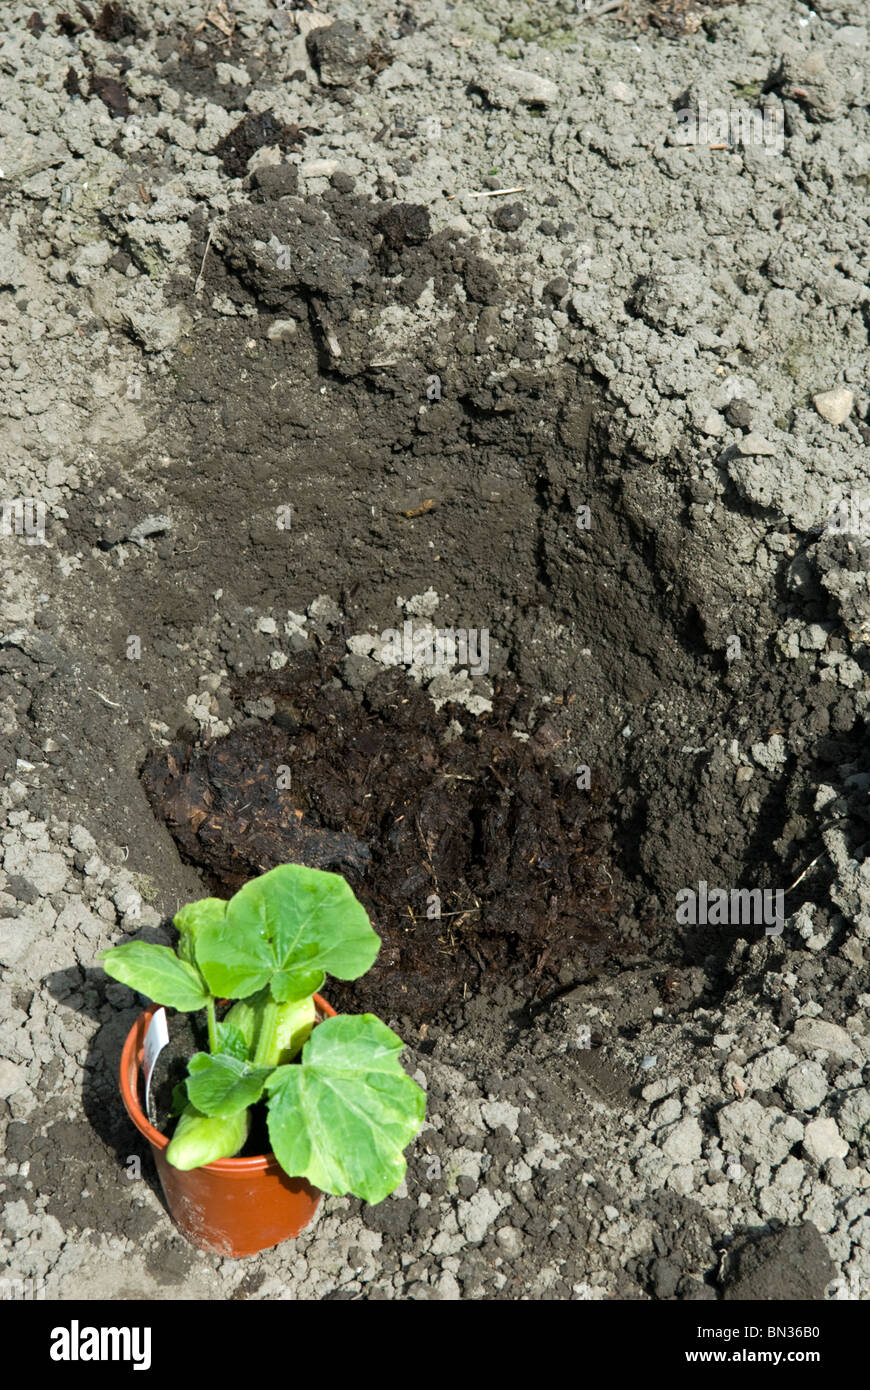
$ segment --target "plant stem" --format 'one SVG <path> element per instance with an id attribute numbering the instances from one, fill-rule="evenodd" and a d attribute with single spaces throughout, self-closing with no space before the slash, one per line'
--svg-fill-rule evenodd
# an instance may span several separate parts
<path id="1" fill-rule="evenodd" d="M 217 1033 L 217 1027 L 215 1005 L 215 1000 L 213 996 L 209 996 L 206 1007 L 207 1011 L 208 1034 L 209 1050 L 213 1056 L 218 1050 Z"/>
<path id="2" fill-rule="evenodd" d="M 253 1065 L 258 1066 L 274 1066 L 275 1036 L 279 1010 L 279 1005 L 269 997 L 262 1007 L 261 1019 Z"/>

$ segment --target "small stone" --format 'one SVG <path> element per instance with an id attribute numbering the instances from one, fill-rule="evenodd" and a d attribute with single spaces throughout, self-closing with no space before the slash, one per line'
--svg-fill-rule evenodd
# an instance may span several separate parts
<path id="1" fill-rule="evenodd" d="M 678 1089 L 680 1083 L 678 1077 L 664 1077 L 646 1084 L 641 1093 L 643 1099 L 652 1104 L 662 1099 Z"/>
<path id="2" fill-rule="evenodd" d="M 297 322 L 293 319 L 278 319 L 273 322 L 267 330 L 266 337 L 271 341 L 286 341 L 294 337 L 297 332 Z"/>
<path id="3" fill-rule="evenodd" d="M 24 1087 L 26 1073 L 24 1067 L 16 1064 L 7 1059 L 0 1059 L 0 1099 L 6 1099 Z"/>
<path id="4" fill-rule="evenodd" d="M 4 868 L 9 875 L 21 875 L 34 887 L 39 895 L 46 897 L 59 892 L 64 888 L 67 877 L 67 862 L 62 854 L 44 851 L 34 851 L 28 846 L 19 843 L 7 849 L 4 858 Z"/>
<path id="5" fill-rule="evenodd" d="M 154 310 L 131 303 L 125 299 L 121 309 L 123 319 L 147 352 L 161 352 L 173 347 L 181 336 L 183 329 L 183 319 L 179 309 L 172 307 Z"/>
<path id="6" fill-rule="evenodd" d="M 97 844 L 90 832 L 83 825 L 75 825 L 70 829 L 69 836 L 70 845 L 77 851 L 86 855 L 97 853 Z"/>
<path id="7" fill-rule="evenodd" d="M 172 529 L 171 519 L 165 515 L 152 514 L 146 517 L 135 526 L 129 533 L 129 540 L 143 548 L 146 540 L 154 536 L 164 534 Z"/>
<path id="8" fill-rule="evenodd" d="M 753 745 L 751 749 L 752 756 L 757 763 L 769 771 L 772 771 L 786 762 L 786 746 L 783 737 L 776 733 L 765 743 L 760 742 Z"/>
<path id="9" fill-rule="evenodd" d="M 843 423 L 849 416 L 854 406 L 854 395 L 848 388 L 840 387 L 814 396 L 813 402 L 820 416 L 832 424 L 837 426 Z"/>
<path id="10" fill-rule="evenodd" d="M 520 1110 L 515 1106 L 505 1101 L 486 1101 L 481 1104 L 481 1113 L 488 1128 L 494 1131 L 503 1125 L 512 1135 L 517 1132 Z"/>
<path id="11" fill-rule="evenodd" d="M 682 1196 L 687 1196 L 695 1187 L 695 1175 L 692 1163 L 681 1163 L 674 1167 L 668 1176 L 666 1186 L 670 1190 Z"/>
<path id="12" fill-rule="evenodd" d="M 38 1225 L 38 1219 L 30 1213 L 27 1203 L 22 1198 L 6 1205 L 4 1213 L 4 1224 L 9 1234 L 14 1238 L 21 1237 Z"/>
<path id="13" fill-rule="evenodd" d="M 804 1152 L 810 1160 L 820 1166 L 832 1158 L 844 1158 L 848 1152 L 849 1146 L 840 1134 L 836 1122 L 829 1118 L 818 1118 L 808 1123 L 804 1131 L 803 1144 Z"/>
<path id="14" fill-rule="evenodd" d="M 838 1128 L 848 1142 L 857 1144 L 866 1136 L 870 1137 L 870 1092 L 864 1086 L 847 1093 L 838 1110 Z"/>
<path id="15" fill-rule="evenodd" d="M 445 1271 L 441 1275 L 435 1286 L 435 1290 L 440 1300 L 456 1301 L 461 1299 L 461 1291 L 458 1282 L 452 1273 Z"/>
<path id="16" fill-rule="evenodd" d="M 802 632 L 800 638 L 800 646 L 808 649 L 820 651 L 824 649 L 831 635 L 830 630 L 821 624 L 809 624 Z"/>
<path id="17" fill-rule="evenodd" d="M 835 42 L 845 44 L 855 48 L 862 47 L 867 43 L 868 31 L 865 26 L 851 25 L 845 25 L 837 28 L 833 36 Z"/>
<path id="18" fill-rule="evenodd" d="M 800 1122 L 776 1106 L 764 1107 L 755 1099 L 745 1099 L 728 1103 L 718 1112 L 718 1124 L 723 1146 L 727 1152 L 753 1157 L 759 1162 L 778 1164 L 788 1156 L 793 1145 L 803 1137 L 804 1130 Z"/>
<path id="19" fill-rule="evenodd" d="M 522 1251 L 524 1238 L 522 1232 L 513 1226 L 504 1226 L 496 1234 L 496 1242 L 509 1258 L 517 1258 Z"/>
<path id="20" fill-rule="evenodd" d="M 676 1096 L 671 1096 L 662 1101 L 651 1113 L 651 1123 L 657 1128 L 674 1122 L 680 1117 L 682 1108 L 679 1100 Z"/>
<path id="21" fill-rule="evenodd" d="M 800 1187 L 806 1172 L 805 1167 L 798 1158 L 791 1156 L 777 1169 L 774 1179 L 775 1185 L 788 1192 L 796 1192 Z"/>
<path id="22" fill-rule="evenodd" d="M 457 1210 L 457 1219 L 469 1243 L 478 1243 L 483 1240 L 489 1227 L 502 1209 L 489 1190 L 483 1187 L 468 1200 L 459 1203 Z"/>
<path id="23" fill-rule="evenodd" d="M 300 167 L 299 172 L 304 178 L 315 178 L 319 177 L 331 179 L 338 169 L 338 161 L 334 159 L 320 159 L 307 162 Z"/>
<path id="24" fill-rule="evenodd" d="M 530 105 L 550 105 L 558 100 L 558 88 L 554 82 L 537 74 L 509 65 L 501 65 L 495 69 L 491 78 L 482 81 L 491 102 L 495 105 L 510 109 L 518 100 Z"/>
<path id="25" fill-rule="evenodd" d="M 691 1116 L 674 1125 L 667 1134 L 661 1146 L 663 1153 L 676 1164 L 689 1164 L 701 1157 L 702 1151 L 703 1136 L 698 1120 Z"/>
<path id="26" fill-rule="evenodd" d="M 824 1101 L 828 1090 L 828 1083 L 826 1075 L 822 1067 L 813 1060 L 795 1065 L 786 1076 L 783 1089 L 785 1097 L 790 1106 L 799 1111 L 812 1112 Z"/>
<path id="27" fill-rule="evenodd" d="M 268 635 L 274 635 L 277 631 L 277 623 L 275 619 L 268 617 L 261 617 L 257 623 L 257 630 L 262 633 Z"/>
<path id="28" fill-rule="evenodd" d="M 746 1068 L 745 1077 L 747 1087 L 752 1091 L 769 1089 L 782 1079 L 793 1063 L 793 1055 L 787 1047 L 780 1046 L 769 1050 L 754 1058 Z"/>
<path id="29" fill-rule="evenodd" d="M 341 621 L 341 610 L 335 600 L 328 595 L 318 595 L 308 606 L 307 615 L 311 620 L 334 626 L 338 625 Z"/>
<path id="30" fill-rule="evenodd" d="M 437 1300 L 437 1295 L 432 1286 L 420 1280 L 407 1286 L 405 1294 L 405 1298 L 410 1301 L 430 1301 Z"/>
<path id="31" fill-rule="evenodd" d="M 724 432 L 726 427 L 726 423 L 723 417 L 719 412 L 714 410 L 709 413 L 705 418 L 701 427 L 703 433 L 712 437 L 720 437 Z"/>
<path id="32" fill-rule="evenodd" d="M 846 1030 L 840 1026 L 819 1018 L 804 1018 L 797 1019 L 787 1044 L 795 1051 L 806 1053 L 822 1051 L 842 1060 L 847 1060 L 853 1057 L 855 1052 L 855 1044 Z"/>
<path id="33" fill-rule="evenodd" d="M 777 452 L 777 448 L 765 438 L 756 432 L 750 432 L 737 442 L 738 451 L 744 456 L 774 456 Z"/>

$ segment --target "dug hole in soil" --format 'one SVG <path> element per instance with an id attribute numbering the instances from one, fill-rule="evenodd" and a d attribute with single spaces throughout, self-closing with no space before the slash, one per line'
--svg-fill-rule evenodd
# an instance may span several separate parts
<path id="1" fill-rule="evenodd" d="M 486 15 L 420 3 L 386 19 L 373 6 L 330 5 L 327 25 L 242 0 L 200 28 L 174 3 L 94 7 L 91 19 L 9 4 L 0 52 L 0 236 L 10 498 L 43 503 L 2 537 L 5 609 L 0 641 L 3 789 L 0 1116 L 5 1131 L 3 1254 L 13 1275 L 61 1298 L 810 1299 L 868 1297 L 870 1282 L 867 786 L 868 541 L 859 524 L 831 531 L 830 506 L 868 487 L 866 176 L 853 148 L 869 148 L 861 15 L 824 5 L 803 25 L 790 4 L 640 6 L 587 21 L 568 5 Z M 194 1250 L 173 1231 L 115 1089 L 116 1060 L 139 1006 L 98 968 L 99 950 L 135 938 L 171 943 L 173 912 L 205 891 L 227 896 L 254 874 L 288 860 L 345 873 L 384 941 L 375 969 L 355 985 L 323 987 L 335 1008 L 376 1011 L 407 1040 L 406 1066 L 428 1092 L 427 1119 L 398 1192 L 377 1207 L 330 1197 L 299 1239 L 239 1264 Z M 733 103 L 735 90 L 783 115 L 783 150 L 678 148 L 675 111 Z M 700 886 L 783 891 L 783 927 L 679 921 L 676 894 Z M 39 78 L 40 102 L 29 112 L 21 91 Z"/>

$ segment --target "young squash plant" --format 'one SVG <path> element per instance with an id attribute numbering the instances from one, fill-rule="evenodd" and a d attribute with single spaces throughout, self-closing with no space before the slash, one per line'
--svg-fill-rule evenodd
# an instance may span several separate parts
<path id="1" fill-rule="evenodd" d="M 109 949 L 100 956 L 106 973 L 157 1003 L 182 1012 L 206 1011 L 209 1051 L 195 1054 L 189 1061 L 183 1108 L 165 1157 L 175 1168 L 189 1169 L 239 1154 L 249 1134 L 252 1107 L 265 1099 L 269 1135 L 275 1157 L 290 1177 L 304 1177 L 327 1194 L 352 1194 L 374 1205 L 400 1185 L 406 1169 L 403 1151 L 422 1126 L 426 1095 L 399 1064 L 403 1041 L 373 1014 L 341 1015 L 316 1023 L 314 996 L 329 973 L 341 980 L 356 980 L 371 967 L 381 944 L 363 908 L 342 876 L 290 863 L 263 873 L 226 901 L 210 897 L 185 906 L 173 919 L 180 936 L 177 949 L 134 941 Z M 217 1000 L 237 1000 L 219 1022 Z"/>

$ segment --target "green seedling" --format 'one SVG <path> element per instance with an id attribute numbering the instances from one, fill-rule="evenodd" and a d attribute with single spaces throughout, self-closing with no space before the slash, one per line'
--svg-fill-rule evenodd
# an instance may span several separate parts
<path id="1" fill-rule="evenodd" d="M 179 1119 L 165 1156 L 174 1167 L 186 1170 L 238 1154 L 247 1140 L 253 1106 L 265 1102 L 272 1150 L 289 1177 L 302 1177 L 334 1196 L 349 1193 L 376 1204 L 401 1184 L 406 1167 L 403 1151 L 421 1128 L 426 1096 L 400 1065 L 402 1040 L 374 1015 L 338 1016 L 318 1022 L 313 995 L 323 986 L 327 973 L 345 981 L 359 978 L 371 967 L 381 944 L 363 908 L 342 876 L 288 863 L 250 881 L 228 901 L 209 897 L 182 908 L 173 921 L 180 935 L 177 949 L 137 942 L 111 948 L 100 956 L 106 973 L 156 1002 L 181 1012 L 206 1011 L 209 1050 L 192 1056 L 177 1108 Z M 217 1001 L 236 1000 L 222 1019 L 217 1018 Z"/>

